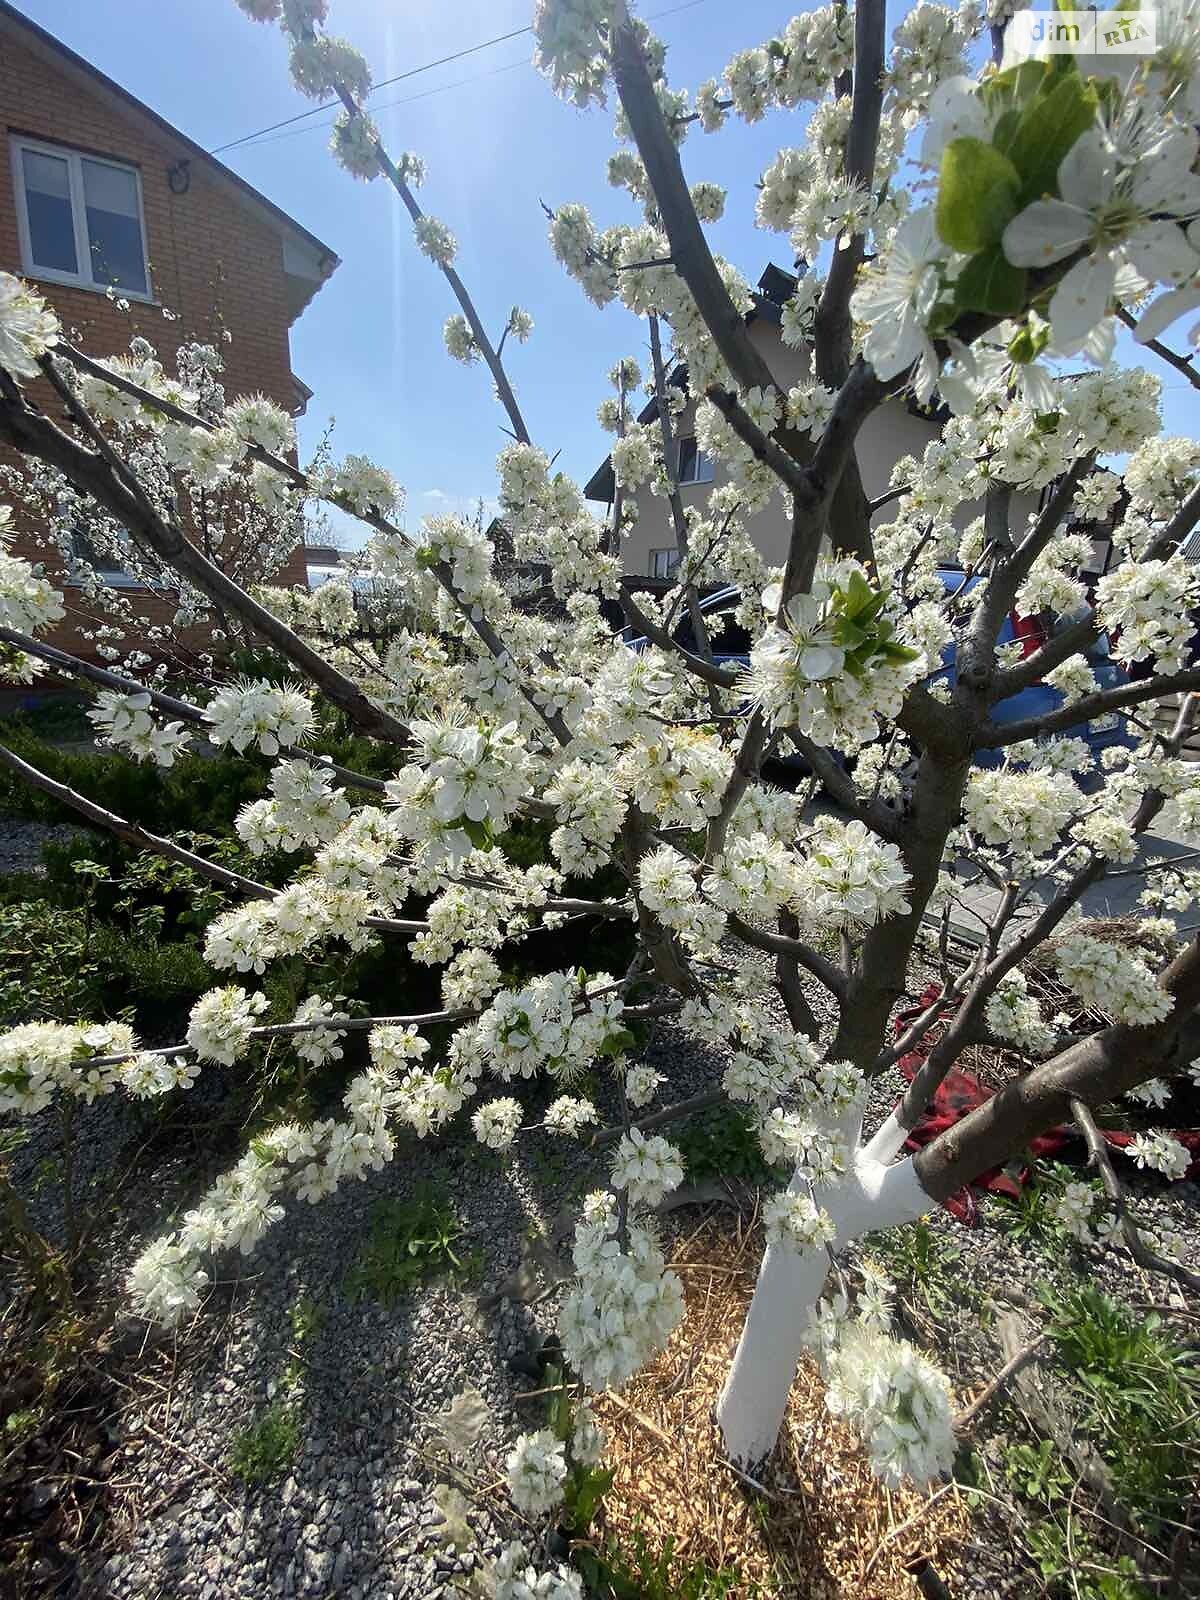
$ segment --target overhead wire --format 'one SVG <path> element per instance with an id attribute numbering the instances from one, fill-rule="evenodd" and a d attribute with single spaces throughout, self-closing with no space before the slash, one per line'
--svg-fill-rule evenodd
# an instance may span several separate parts
<path id="1" fill-rule="evenodd" d="M 373 85 L 371 93 L 484 50 L 495 45 L 532 32 L 531 26 L 527 25 L 437 59 L 422 66 L 410 69 Z M 339 106 L 340 102 L 334 99 L 229 142 L 210 149 L 209 154 L 219 154 L 316 115 Z"/>
<path id="2" fill-rule="evenodd" d="M 210 149 L 208 153 L 214 155 L 240 148 L 254 148 L 315 129 L 332 126 L 334 118 L 312 123 L 308 119 L 340 106 L 340 101 L 334 100 L 311 108 L 252 133 Z M 531 26 L 524 26 L 373 84 L 371 95 L 385 88 L 531 32 Z M 528 58 L 524 58 L 414 95 L 372 106 L 373 111 L 388 110 L 515 70 L 528 64 Z M 684 0 L 645 18 L 648 23 L 703 5 L 707 0 Z"/>

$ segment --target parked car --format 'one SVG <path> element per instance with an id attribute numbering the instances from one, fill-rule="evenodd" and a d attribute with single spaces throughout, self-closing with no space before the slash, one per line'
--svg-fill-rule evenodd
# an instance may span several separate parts
<path id="1" fill-rule="evenodd" d="M 703 598 L 699 603 L 706 619 L 712 619 L 709 634 L 715 664 L 735 666 L 747 666 L 752 641 L 748 632 L 731 615 L 740 603 L 741 591 L 730 585 Z M 992 710 L 992 721 L 1002 724 L 1047 714 L 1064 704 L 1061 692 L 1045 684 L 1035 684 L 997 703 Z M 1080 737 L 1087 743 L 1097 761 L 1104 750 L 1114 745 L 1132 746 L 1136 742 L 1119 713 L 1115 713 L 1061 731 L 1064 736 Z M 1048 632 L 1040 619 L 1013 612 L 1005 620 L 997 641 L 1002 645 L 1019 640 L 1023 657 L 1033 654 L 1045 641 Z M 1111 658 L 1107 636 L 1103 634 L 1087 654 L 1099 689 L 1115 688 L 1129 681 L 1127 672 Z M 964 589 L 963 571 L 947 567 L 937 571 L 948 597 Z M 933 676 L 953 684 L 956 672 L 956 645 L 952 642 L 943 652 L 941 669 Z M 697 649 L 690 620 L 686 618 L 673 630 L 673 637 L 688 650 Z M 1001 748 L 979 751 L 975 764 L 985 767 L 998 766 L 1005 756 Z M 634 650 L 646 649 L 647 639 L 631 638 L 626 641 Z M 966 580 L 965 593 L 985 580 L 977 577 Z M 796 756 L 795 764 L 804 765 Z"/>

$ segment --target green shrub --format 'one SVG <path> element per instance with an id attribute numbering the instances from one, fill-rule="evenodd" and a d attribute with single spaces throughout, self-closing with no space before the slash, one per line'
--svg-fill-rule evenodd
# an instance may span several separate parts
<path id="1" fill-rule="evenodd" d="M 1200 1467 L 1200 1379 L 1193 1353 L 1176 1339 L 1156 1313 L 1135 1314 L 1090 1284 L 1046 1296 L 1051 1318 L 1049 1330 L 1089 1437 L 1105 1460 L 1119 1497 L 1129 1509 L 1152 1524 L 1172 1521 L 1194 1487 Z"/>
<path id="2" fill-rule="evenodd" d="M 777 1176 L 765 1160 L 754 1128 L 748 1116 L 737 1107 L 726 1104 L 688 1118 L 672 1139 L 682 1154 L 686 1177 L 691 1184 L 710 1180 L 733 1179 L 755 1185 L 777 1183 Z"/>

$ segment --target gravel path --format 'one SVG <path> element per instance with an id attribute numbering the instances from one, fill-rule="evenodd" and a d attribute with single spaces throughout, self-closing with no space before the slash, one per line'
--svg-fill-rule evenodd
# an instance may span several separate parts
<path id="1" fill-rule="evenodd" d="M 47 824 L 4 816 L 0 821 L 0 875 L 24 873 L 44 877 L 45 869 L 42 858 L 42 847 L 48 843 L 63 844 L 82 835 L 83 830 L 69 824 Z"/>

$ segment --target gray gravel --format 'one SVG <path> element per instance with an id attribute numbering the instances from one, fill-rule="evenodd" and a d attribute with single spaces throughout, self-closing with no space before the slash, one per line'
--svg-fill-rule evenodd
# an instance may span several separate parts
<path id="1" fill-rule="evenodd" d="M 46 843 L 64 844 L 74 838 L 83 836 L 86 831 L 69 824 L 47 824 L 34 821 L 27 821 L 5 816 L 0 829 L 0 874 L 6 875 L 24 873 L 40 876 L 46 875 L 41 852 Z"/>

